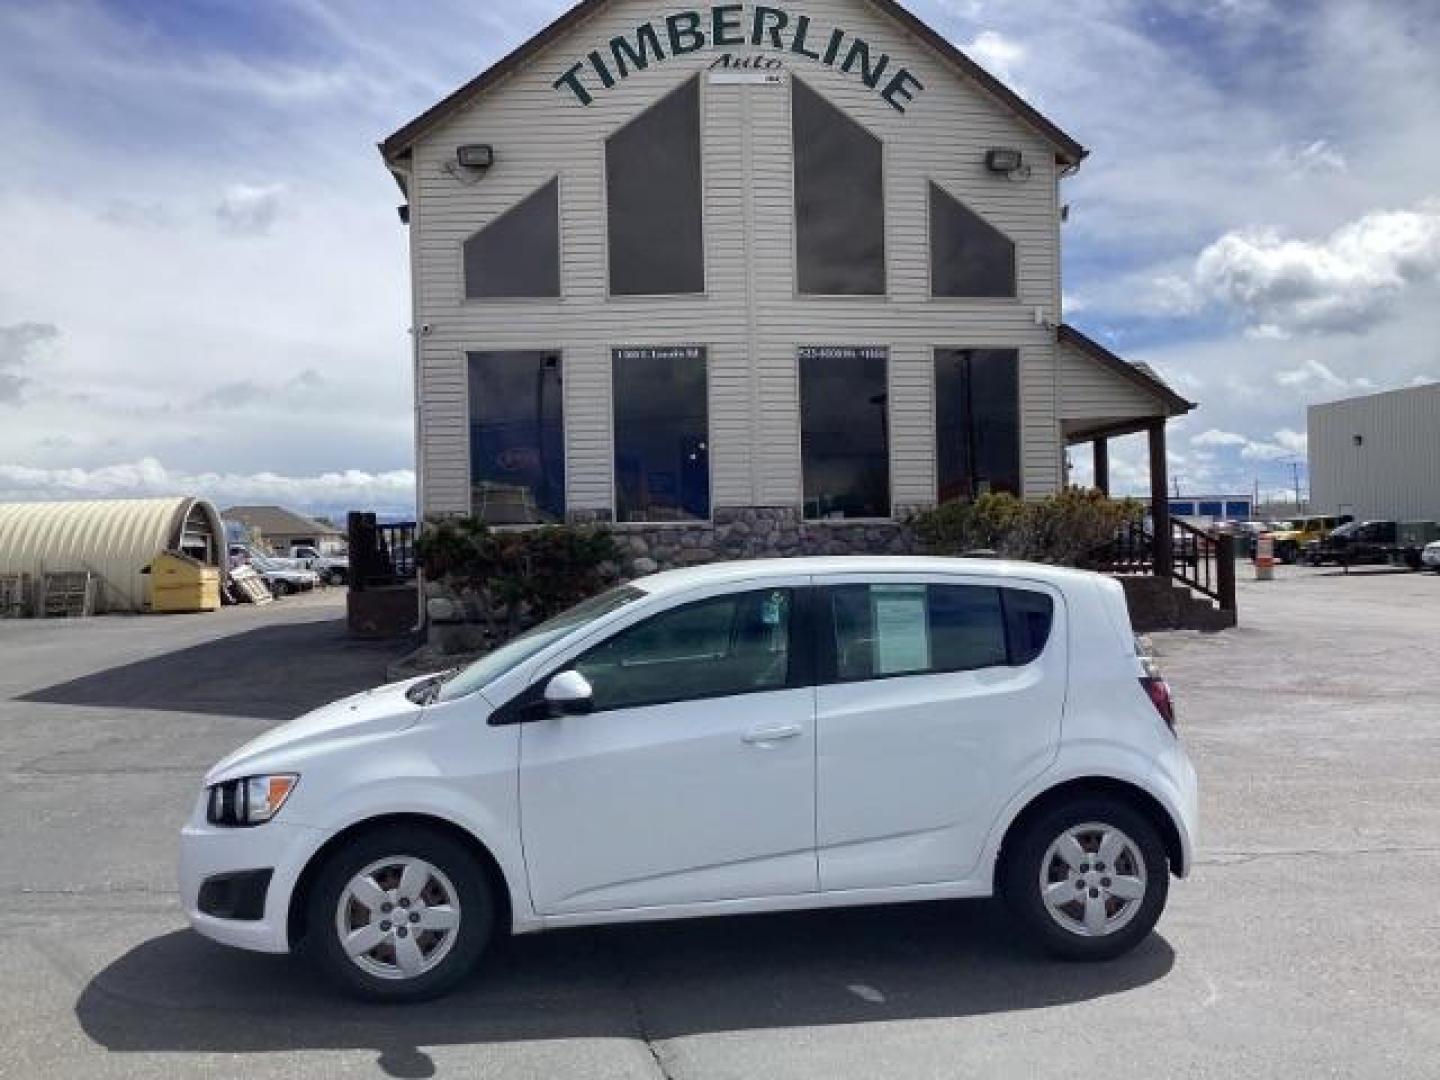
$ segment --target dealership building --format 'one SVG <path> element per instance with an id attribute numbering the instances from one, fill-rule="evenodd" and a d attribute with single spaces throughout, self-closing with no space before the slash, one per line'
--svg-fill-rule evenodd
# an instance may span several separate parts
<path id="1" fill-rule="evenodd" d="M 1067 447 L 1093 447 L 1098 485 L 1108 485 L 1108 439 L 1148 432 L 1156 519 L 1166 519 L 1165 421 L 1194 407 L 1143 367 L 1128 363 L 1063 320 L 1061 282 L 1062 182 L 1087 156 L 1081 145 L 898 4 L 885 0 L 838 0 L 676 7 L 639 0 L 585 0 L 503 60 L 385 140 L 380 150 L 403 192 L 411 243 L 420 504 L 424 515 L 476 513 L 495 525 L 607 521 L 669 562 L 697 549 L 708 554 L 899 548 L 900 522 L 911 510 L 995 490 L 1042 497 L 1065 484 Z"/>

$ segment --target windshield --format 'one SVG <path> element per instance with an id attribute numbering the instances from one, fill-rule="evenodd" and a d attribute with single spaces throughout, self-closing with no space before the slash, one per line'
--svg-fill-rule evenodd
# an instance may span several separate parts
<path id="1" fill-rule="evenodd" d="M 533 628 L 447 678 L 437 689 L 432 700 L 451 701 L 471 694 L 535 655 L 563 636 L 645 596 L 644 591 L 633 586 L 622 586 L 592 598 Z"/>

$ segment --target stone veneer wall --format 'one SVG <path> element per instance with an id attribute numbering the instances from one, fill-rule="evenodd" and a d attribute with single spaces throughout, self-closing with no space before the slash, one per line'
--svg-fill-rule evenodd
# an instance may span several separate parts
<path id="1" fill-rule="evenodd" d="M 610 526 L 623 556 L 621 573 L 626 580 L 669 569 L 717 561 L 814 555 L 911 554 L 918 549 L 912 528 L 900 522 L 805 522 L 794 508 L 754 508 L 717 509 L 711 522 L 664 524 L 622 524 Z"/>
<path id="2" fill-rule="evenodd" d="M 920 551 L 913 529 L 901 520 L 874 522 L 805 522 L 794 507 L 716 508 L 712 521 L 669 524 L 612 524 L 597 515 L 571 515 L 573 524 L 608 524 L 621 554 L 619 577 L 626 581 L 666 570 L 718 561 L 822 555 L 903 555 Z M 453 594 L 443 583 L 426 582 L 428 642 L 445 654 L 473 652 L 490 647 L 474 597 Z"/>

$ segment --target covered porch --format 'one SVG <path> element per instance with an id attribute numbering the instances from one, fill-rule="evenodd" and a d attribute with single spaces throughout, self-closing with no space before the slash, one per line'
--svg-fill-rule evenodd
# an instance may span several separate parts
<path id="1" fill-rule="evenodd" d="M 1158 585 L 1130 585 L 1132 610 L 1157 601 L 1171 617 L 1160 621 L 1186 625 L 1194 623 L 1234 625 L 1234 544 L 1230 537 L 1213 537 L 1171 516 L 1166 428 L 1170 420 L 1188 414 L 1197 406 L 1174 391 L 1148 366 L 1129 363 L 1075 328 L 1064 324 L 1058 330 L 1061 435 L 1067 453 L 1071 447 L 1089 446 L 1093 455 L 1095 488 L 1111 494 L 1110 443 L 1116 438 L 1145 434 L 1148 450 L 1148 522 L 1118 540 L 1109 571 L 1127 578 L 1152 578 Z M 1187 605 L 1177 590 L 1189 592 L 1196 603 Z"/>

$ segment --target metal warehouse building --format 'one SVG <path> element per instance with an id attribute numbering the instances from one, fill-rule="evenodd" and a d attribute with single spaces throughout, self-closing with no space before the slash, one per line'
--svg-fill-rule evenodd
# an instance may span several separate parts
<path id="1" fill-rule="evenodd" d="M 1316 512 L 1353 514 L 1357 519 L 1414 520 L 1440 520 L 1440 383 L 1311 406 L 1308 412 L 1308 449 L 1311 480 L 1311 503 Z"/>
<path id="2" fill-rule="evenodd" d="M 148 499 L 0 504 L 0 579 L 41 583 L 49 575 L 91 575 L 96 583 L 95 612 L 144 612 L 151 608 L 151 580 L 147 570 L 161 554 L 178 553 L 208 567 L 222 567 L 225 544 L 221 520 L 212 504 L 192 497 Z"/>
<path id="3" fill-rule="evenodd" d="M 654 548 L 679 524 L 695 544 L 728 553 L 884 547 L 908 510 L 994 490 L 1041 496 L 1064 485 L 1066 446 L 1094 443 L 1098 484 L 1106 486 L 1109 437 L 1149 432 L 1156 520 L 1165 521 L 1165 421 L 1193 407 L 1145 368 L 1127 363 L 1063 321 L 1061 306 L 1061 183 L 1087 156 L 1081 145 L 903 8 L 889 0 L 807 0 L 802 4 L 672 7 L 643 0 L 585 0 L 515 52 L 383 142 L 381 152 L 404 193 L 411 236 L 420 495 L 424 514 L 476 513 L 495 525 L 608 520 Z"/>

